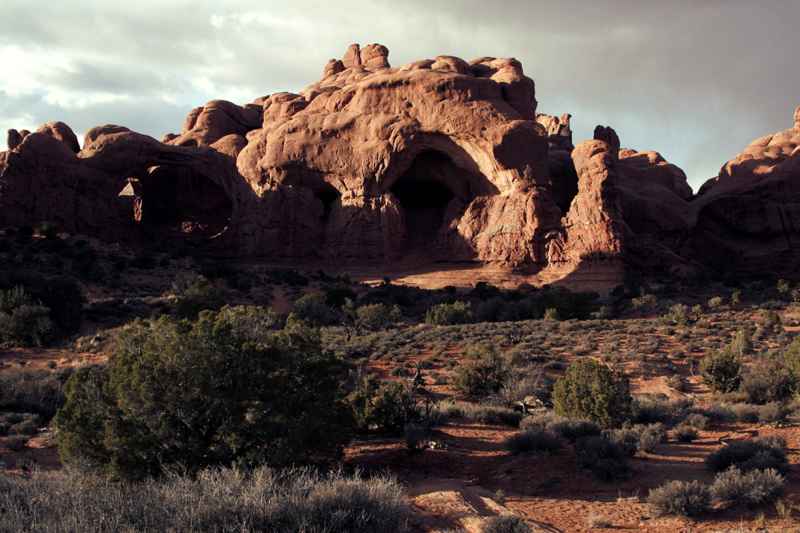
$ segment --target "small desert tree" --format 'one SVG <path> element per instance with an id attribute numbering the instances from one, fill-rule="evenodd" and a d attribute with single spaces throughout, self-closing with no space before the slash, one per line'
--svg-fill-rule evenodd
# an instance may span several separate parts
<path id="1" fill-rule="evenodd" d="M 501 389 L 509 375 L 509 367 L 505 358 L 498 352 L 494 346 L 486 345 L 477 345 L 467 350 L 465 354 L 467 358 L 456 370 L 455 387 L 468 396 L 480 397 L 495 393 Z"/>
<path id="2" fill-rule="evenodd" d="M 323 462 L 337 456 L 350 436 L 353 415 L 344 400 L 344 370 L 339 360 L 322 350 L 317 332 L 295 325 L 274 332 L 274 315 L 259 308 L 224 308 L 218 313 L 204 311 L 195 322 L 164 317 L 151 322 L 137 321 L 121 332 L 116 351 L 105 368 L 83 369 L 70 378 L 66 390 L 66 401 L 56 418 L 60 454 L 65 463 L 95 467 L 123 477 L 141 477 L 159 474 L 164 467 L 176 466 L 189 471 L 217 465 L 283 465 Z"/>
<path id="3" fill-rule="evenodd" d="M 725 393 L 734 391 L 739 387 L 741 380 L 741 363 L 738 357 L 730 346 L 718 351 L 712 352 L 703 358 L 700 365 L 700 370 L 706 383 L 713 391 Z"/>
<path id="4" fill-rule="evenodd" d="M 630 417 L 632 400 L 627 379 L 603 365 L 592 359 L 582 359 L 572 364 L 554 386 L 553 399 L 556 413 L 565 417 L 591 420 L 604 427 L 618 426 Z"/>

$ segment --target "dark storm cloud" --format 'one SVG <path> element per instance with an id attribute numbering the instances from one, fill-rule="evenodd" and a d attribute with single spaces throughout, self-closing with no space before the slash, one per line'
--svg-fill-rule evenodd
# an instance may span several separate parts
<path id="1" fill-rule="evenodd" d="M 191 108 L 217 96 L 241 102 L 278 90 L 298 90 L 317 79 L 327 58 L 341 55 L 349 42 L 382 42 L 390 48 L 393 65 L 439 54 L 453 54 L 468 59 L 485 55 L 518 57 L 536 84 L 540 112 L 572 112 L 576 141 L 588 137 L 597 123 L 614 125 L 625 146 L 657 150 L 685 169 L 695 188 L 756 136 L 789 127 L 793 108 L 800 103 L 800 71 L 796 64 L 797 37 L 796 21 L 800 19 L 800 1 L 756 1 L 509 1 L 492 3 L 474 0 L 455 1 L 301 2 L 155 2 L 143 0 L 115 5 L 108 2 L 41 2 L 5 0 L 0 19 L 0 48 L 6 67 L 6 79 L 0 79 L 0 128 L 31 126 L 58 117 L 82 133 L 95 124 L 117 122 L 156 136 L 179 129 L 183 116 Z"/>

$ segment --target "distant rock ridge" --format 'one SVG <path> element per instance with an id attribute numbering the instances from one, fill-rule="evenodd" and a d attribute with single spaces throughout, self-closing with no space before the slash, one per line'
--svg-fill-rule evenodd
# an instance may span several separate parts
<path id="1" fill-rule="evenodd" d="M 88 131 L 81 150 L 75 135 L 64 123 L 51 122 L 33 132 L 9 130 L 7 152 L 0 152 L 0 225 L 32 225 L 46 220 L 66 230 L 113 240 L 177 239 L 215 254 L 337 264 L 463 261 L 491 263 L 537 271 L 571 272 L 600 261 L 624 269 L 687 274 L 710 268 L 736 268 L 743 272 L 796 271 L 795 245 L 800 217 L 797 187 L 800 108 L 795 111 L 793 129 L 756 140 L 693 196 L 684 173 L 655 152 L 624 149 L 614 128 L 597 126 L 593 139 L 573 145 L 570 114 L 554 116 L 538 113 L 535 86 L 516 59 L 484 57 L 469 61 L 445 55 L 392 68 L 386 46 L 352 44 L 341 59 L 331 59 L 324 67 L 321 79 L 297 93 L 275 93 L 242 106 L 218 99 L 190 111 L 179 133 L 166 134 L 161 141 L 111 124 Z"/>

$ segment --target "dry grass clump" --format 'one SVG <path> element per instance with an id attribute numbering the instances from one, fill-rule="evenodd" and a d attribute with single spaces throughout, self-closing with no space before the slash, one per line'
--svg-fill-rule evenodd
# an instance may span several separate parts
<path id="1" fill-rule="evenodd" d="M 368 479 L 337 472 L 324 476 L 307 469 L 279 471 L 263 468 L 247 474 L 232 469 L 214 469 L 201 472 L 194 478 L 172 475 L 163 479 L 134 483 L 122 483 L 72 472 L 36 473 L 29 479 L 0 477 L 0 507 L 4 510 L 1 531 L 28 532 L 32 531 L 63 532 L 175 531 L 180 532 L 198 531 L 235 532 L 258 531 L 324 533 L 363 531 L 407 531 L 409 513 L 402 488 L 394 478 L 381 476 Z"/>

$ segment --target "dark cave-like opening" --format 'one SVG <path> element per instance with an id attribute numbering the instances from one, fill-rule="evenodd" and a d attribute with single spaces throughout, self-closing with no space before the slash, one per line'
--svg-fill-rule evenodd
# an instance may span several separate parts
<path id="1" fill-rule="evenodd" d="M 323 223 L 327 222 L 330 217 L 332 211 L 335 204 L 340 199 L 340 194 L 338 190 L 331 185 L 325 184 L 325 186 L 313 192 L 315 196 L 322 204 L 323 208 L 323 212 L 321 219 Z"/>
<path id="2" fill-rule="evenodd" d="M 578 178 L 576 170 L 569 154 L 551 154 L 549 163 L 549 167 L 552 183 L 552 192 L 554 200 L 562 212 L 562 216 L 567 214 L 573 200 L 577 194 L 578 190 Z"/>
<path id="3" fill-rule="evenodd" d="M 222 187 L 207 177 L 184 167 L 160 166 L 151 169 L 141 181 L 139 204 L 135 217 L 143 227 L 161 232 L 168 236 L 183 236 L 204 239 L 211 238 L 225 231 L 231 219 L 233 208 L 232 202 Z"/>
<path id="4" fill-rule="evenodd" d="M 408 244 L 410 248 L 419 248 L 434 241 L 443 224 L 448 205 L 457 196 L 467 203 L 472 197 L 469 182 L 463 178 L 465 172 L 454 164 L 445 154 L 430 151 L 418 155 L 405 173 L 397 179 L 390 190 L 396 196 L 405 215 Z"/>

